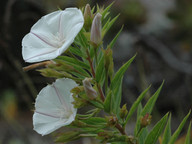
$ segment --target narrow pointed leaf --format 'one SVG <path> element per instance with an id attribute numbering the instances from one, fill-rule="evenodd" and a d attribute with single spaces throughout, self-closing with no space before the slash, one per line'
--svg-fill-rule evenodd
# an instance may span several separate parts
<path id="1" fill-rule="evenodd" d="M 159 95 L 161 90 L 164 83 L 164 80 L 161 85 L 151 98 L 149 99 L 142 111 L 141 114 L 143 116 L 147 113 L 149 113 L 149 115 L 152 111 L 156 101 Z"/>
<path id="2" fill-rule="evenodd" d="M 80 132 L 78 131 L 69 131 L 71 132 L 66 132 L 61 135 L 62 136 L 56 137 L 58 138 L 54 141 L 57 142 L 67 142 L 80 138 L 79 134 L 80 136 Z"/>
<path id="3" fill-rule="evenodd" d="M 138 143 L 140 144 L 144 144 L 146 138 L 148 134 L 148 129 L 146 128 L 144 128 L 139 132 L 138 137 Z"/>
<path id="4" fill-rule="evenodd" d="M 145 90 L 144 90 L 133 104 L 130 109 L 126 119 L 125 122 L 126 125 L 128 121 L 131 117 L 137 108 L 141 101 L 144 97 L 150 88 L 152 86 L 150 86 Z"/>
<path id="5" fill-rule="evenodd" d="M 83 67 L 81 68 L 90 69 L 90 66 L 83 62 L 74 58 L 73 58 L 66 56 L 60 56 L 56 58 L 67 62 L 73 65 L 77 65 Z"/>
<path id="6" fill-rule="evenodd" d="M 168 144 L 169 141 L 171 137 L 171 114 L 170 114 L 167 124 L 164 131 L 163 137 L 162 144 Z"/>
<path id="7" fill-rule="evenodd" d="M 70 47 L 69 50 L 70 52 L 80 57 L 84 57 L 83 53 L 81 52 L 80 48 L 74 47 Z"/>
<path id="8" fill-rule="evenodd" d="M 102 30 L 105 30 L 107 27 L 111 19 L 112 18 L 108 18 L 103 27 Z"/>
<path id="9" fill-rule="evenodd" d="M 189 116 L 191 112 L 190 110 L 189 112 L 184 118 L 175 132 L 172 136 L 168 144 L 174 144 L 179 135 L 181 131 Z"/>
<path id="10" fill-rule="evenodd" d="M 117 118 L 119 116 L 120 106 L 122 94 L 122 87 L 123 77 L 121 78 L 116 82 L 117 86 L 116 88 L 112 89 L 112 110 L 114 114 L 117 114 Z"/>
<path id="11" fill-rule="evenodd" d="M 119 16 L 121 14 L 118 15 L 111 20 L 106 27 L 107 28 L 102 30 L 104 30 L 102 35 L 104 38 L 105 35 L 111 27 L 115 22 Z"/>
<path id="12" fill-rule="evenodd" d="M 65 72 L 63 73 L 64 72 L 59 72 L 53 69 L 49 68 L 44 68 L 46 69 L 36 70 L 42 73 L 40 74 L 46 77 L 58 78 L 69 77 L 67 78 L 72 77 L 71 75 Z"/>
<path id="13" fill-rule="evenodd" d="M 70 62 L 63 61 L 63 59 L 54 59 L 54 60 L 56 63 L 56 65 L 49 65 L 49 67 L 55 69 L 59 71 L 59 70 L 61 71 L 65 71 L 70 73 L 74 72 L 78 73 L 83 76 L 86 77 L 90 77 L 89 73 L 81 67 L 81 66 L 69 63 Z"/>
<path id="14" fill-rule="evenodd" d="M 103 74 L 105 69 L 104 68 L 104 57 L 102 57 L 101 60 L 100 60 L 98 65 L 96 69 L 96 77 L 95 78 L 97 83 L 99 83 L 101 79 L 101 75 Z"/>
<path id="15" fill-rule="evenodd" d="M 111 89 L 113 89 L 117 87 L 118 86 L 117 81 L 119 81 L 123 76 L 126 71 L 136 56 L 135 54 L 131 59 L 122 66 L 116 73 L 111 83 Z"/>
<path id="16" fill-rule="evenodd" d="M 135 126 L 134 132 L 134 136 L 137 136 L 138 130 L 139 132 L 140 124 L 140 117 L 142 109 L 142 105 L 140 102 L 137 108 L 137 120 Z"/>
<path id="17" fill-rule="evenodd" d="M 117 34 L 110 43 L 109 46 L 110 48 L 114 48 L 113 47 L 117 40 L 120 34 L 123 29 L 124 26 L 123 25 Z"/>
<path id="18" fill-rule="evenodd" d="M 168 114 L 168 113 L 156 124 L 148 135 L 145 141 L 145 144 L 155 144 L 157 142 L 158 138 L 161 134 L 163 130 L 167 120 Z"/>
<path id="19" fill-rule="evenodd" d="M 93 125 L 97 126 L 102 125 L 106 125 L 107 124 L 105 119 L 100 117 L 90 117 L 90 118 L 82 120 L 82 122 L 83 122 L 89 125 Z"/>
<path id="20" fill-rule="evenodd" d="M 103 19 L 105 19 L 107 14 L 109 10 L 113 4 L 114 3 L 113 1 L 110 5 L 105 8 L 102 14 L 102 18 L 101 18 L 103 22 Z"/>
<path id="21" fill-rule="evenodd" d="M 192 144 L 190 143 L 191 133 L 190 135 L 191 131 L 191 122 L 190 122 L 187 133 L 185 141 L 185 144 Z"/>
<path id="22" fill-rule="evenodd" d="M 103 103 L 102 105 L 101 103 L 96 101 L 91 100 L 89 101 L 91 105 L 95 106 L 95 107 L 100 109 L 104 109 Z"/>
<path id="23" fill-rule="evenodd" d="M 109 92 L 108 93 L 108 94 L 105 99 L 104 104 L 104 108 L 105 112 L 111 113 L 110 112 L 112 108 L 112 91 L 111 91 Z"/>

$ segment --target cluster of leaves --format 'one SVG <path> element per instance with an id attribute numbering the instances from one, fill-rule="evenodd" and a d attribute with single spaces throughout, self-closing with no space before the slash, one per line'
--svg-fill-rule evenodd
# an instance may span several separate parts
<path id="1" fill-rule="evenodd" d="M 94 137 L 98 139 L 103 143 L 124 143 L 137 144 L 135 143 L 144 144 L 155 144 L 160 136 L 161 144 L 174 144 L 190 114 L 190 111 L 183 120 L 173 135 L 171 135 L 171 115 L 167 113 L 162 119 L 158 121 L 156 125 L 149 132 L 147 127 L 150 123 L 152 111 L 163 85 L 163 83 L 155 93 L 150 98 L 146 104 L 142 106 L 141 102 L 150 88 L 150 86 L 144 91 L 140 95 L 128 111 L 125 104 L 121 109 L 122 85 L 123 77 L 126 71 L 134 59 L 136 55 L 134 56 L 128 61 L 114 74 L 113 64 L 112 49 L 123 27 L 120 30 L 111 42 L 104 49 L 102 42 L 97 44 L 90 42 L 91 26 L 94 16 L 98 13 L 102 14 L 101 20 L 102 24 L 101 35 L 103 39 L 106 34 L 117 19 L 119 15 L 113 18 L 108 18 L 110 7 L 111 9 L 112 4 L 105 8 L 93 8 L 90 14 L 85 19 L 84 27 L 77 36 L 72 46 L 70 46 L 64 56 L 60 56 L 53 60 L 53 63 L 49 64 L 46 68 L 39 70 L 43 76 L 57 78 L 69 78 L 74 80 L 80 85 L 71 90 L 75 101 L 73 103 L 75 107 L 84 109 L 91 105 L 91 109 L 84 114 L 77 114 L 75 121 L 67 127 L 72 127 L 71 131 L 62 133 L 57 136 L 56 142 L 66 142 L 81 138 L 82 137 Z M 125 129 L 128 122 L 137 109 L 137 120 L 135 125 L 135 129 L 132 136 L 128 136 Z M 91 84 L 94 90 L 96 91 L 98 96 L 94 98 L 86 92 L 82 81 L 86 78 L 91 78 Z M 185 144 L 190 144 L 190 129 L 191 125 L 190 123 L 186 139 Z M 105 117 L 100 116 L 100 112 L 105 113 Z"/>

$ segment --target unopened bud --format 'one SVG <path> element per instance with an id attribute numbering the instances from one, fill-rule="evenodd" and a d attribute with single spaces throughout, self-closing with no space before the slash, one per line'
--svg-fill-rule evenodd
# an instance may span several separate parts
<path id="1" fill-rule="evenodd" d="M 128 111 L 126 105 L 127 104 L 124 104 L 120 111 L 120 118 L 125 119 L 126 115 L 127 117 Z"/>
<path id="2" fill-rule="evenodd" d="M 115 126 L 116 125 L 118 121 L 117 117 L 113 116 L 108 116 L 107 118 L 106 116 L 107 122 L 107 124 L 110 126 Z"/>
<path id="3" fill-rule="evenodd" d="M 145 127 L 151 123 L 152 116 L 148 113 L 147 114 L 146 113 L 144 117 L 141 117 L 140 122 L 141 120 L 141 126 L 144 127 Z"/>
<path id="4" fill-rule="evenodd" d="M 84 19 L 89 18 L 87 17 L 91 17 L 92 13 L 91 15 L 91 8 L 89 4 L 86 4 L 84 12 Z"/>
<path id="5" fill-rule="evenodd" d="M 97 13 L 93 20 L 91 28 L 91 37 L 90 38 L 91 42 L 97 45 L 100 44 L 101 40 L 102 40 L 101 31 L 102 27 L 101 20 L 102 15 L 99 13 Z"/>
<path id="6" fill-rule="evenodd" d="M 88 3 L 85 7 L 84 14 L 84 26 L 87 31 L 89 31 L 91 27 L 92 20 L 93 18 L 91 17 L 93 17 L 91 12 L 91 8 L 89 4 Z"/>
<path id="7" fill-rule="evenodd" d="M 83 84 L 86 95 L 91 99 L 95 99 L 97 96 L 97 92 L 95 90 L 95 88 L 94 90 L 91 84 L 91 80 L 93 79 L 89 78 L 85 78 L 83 81 Z"/>

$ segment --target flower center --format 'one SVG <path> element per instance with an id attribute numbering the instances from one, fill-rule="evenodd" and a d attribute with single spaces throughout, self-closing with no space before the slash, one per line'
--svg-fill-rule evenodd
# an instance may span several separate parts
<path id="1" fill-rule="evenodd" d="M 60 110 L 59 108 L 58 111 L 58 112 L 60 116 L 61 121 L 63 119 L 69 119 L 69 118 L 72 114 L 73 113 L 71 109 L 69 108 L 65 109 L 67 108 L 65 106 L 61 106 Z"/>
<path id="2" fill-rule="evenodd" d="M 62 35 L 58 32 L 57 31 L 56 35 L 52 35 L 51 40 L 50 38 L 50 42 L 55 48 L 59 48 L 62 47 L 63 43 L 64 45 L 65 40 L 63 36 L 64 35 Z"/>

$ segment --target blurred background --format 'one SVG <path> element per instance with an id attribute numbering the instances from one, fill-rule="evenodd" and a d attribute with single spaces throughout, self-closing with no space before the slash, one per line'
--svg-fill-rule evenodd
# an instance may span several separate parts
<path id="1" fill-rule="evenodd" d="M 168 111 L 172 112 L 172 130 L 175 130 L 183 118 L 188 112 L 192 105 L 192 0 L 116 0 L 111 9 L 111 16 L 113 17 L 119 13 L 121 14 L 118 20 L 105 38 L 105 44 L 106 46 L 124 24 L 124 28 L 113 50 L 115 69 L 116 70 L 136 53 L 138 54 L 134 62 L 128 70 L 124 78 L 123 91 L 123 99 L 122 104 L 127 103 L 128 109 L 140 93 L 152 83 L 152 87 L 148 95 L 149 97 L 159 87 L 163 80 L 166 80 L 163 89 L 159 97 L 152 115 L 154 123 Z M 33 70 L 28 72 L 23 72 L 22 67 L 29 65 L 23 61 L 21 54 L 21 42 L 24 35 L 28 33 L 33 24 L 44 15 L 60 8 L 64 9 L 67 7 L 81 7 L 88 3 L 93 7 L 96 3 L 106 6 L 113 2 L 112 0 L 104 1 L 99 0 L 95 1 L 87 0 L 0 0 L 0 144 L 50 144 L 54 143 L 52 137 L 38 135 L 33 129 L 32 124 L 33 106 L 36 96 L 41 89 L 54 79 L 41 77 L 38 71 Z M 86 144 L 93 143 L 88 139 L 83 139 L 82 142 Z M 183 131 L 181 136 L 185 134 L 189 121 Z"/>

